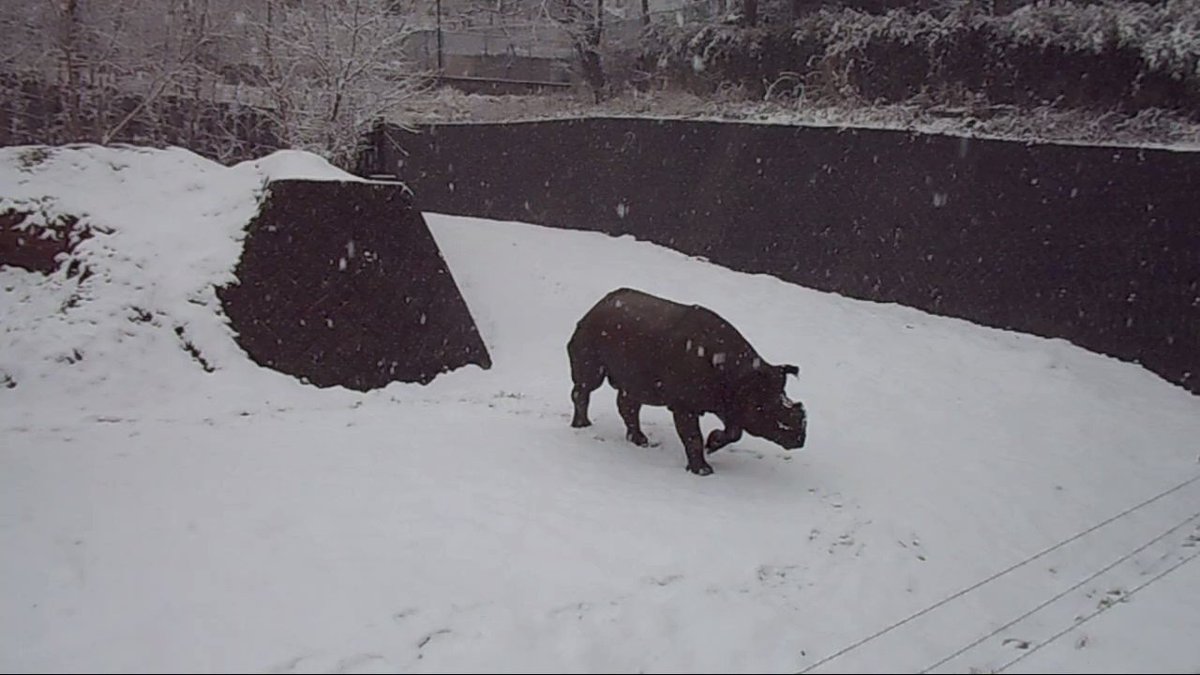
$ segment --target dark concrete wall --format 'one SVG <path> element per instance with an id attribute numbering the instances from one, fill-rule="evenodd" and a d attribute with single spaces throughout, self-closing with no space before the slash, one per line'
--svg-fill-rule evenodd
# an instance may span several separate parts
<path id="1" fill-rule="evenodd" d="M 300 377 L 319 386 L 339 385 L 364 391 L 398 381 L 428 383 L 438 374 L 472 363 L 487 368 L 492 364 L 473 319 L 421 215 L 400 184 L 291 180 L 273 181 L 258 216 L 248 226 L 243 253 L 235 272 L 240 283 L 218 290 L 240 344 L 257 363 Z"/>
<path id="2" fill-rule="evenodd" d="M 444 125 L 410 133 L 392 129 L 374 145 L 372 171 L 398 174 L 413 189 L 423 210 L 514 220 L 637 236 L 742 271 L 768 273 L 798 284 L 860 298 L 899 303 L 992 326 L 1066 339 L 1086 348 L 1142 364 L 1171 381 L 1200 393 L 1200 153 L 1010 142 L 888 131 L 635 119 L 589 119 L 491 125 Z"/>

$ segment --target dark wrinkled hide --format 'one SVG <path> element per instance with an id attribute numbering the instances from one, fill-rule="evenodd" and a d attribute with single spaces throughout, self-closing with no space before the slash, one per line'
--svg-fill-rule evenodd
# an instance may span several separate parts
<path id="1" fill-rule="evenodd" d="M 733 326 L 712 311 L 697 305 L 684 305 L 624 287 L 607 294 L 580 321 L 567 347 L 573 383 L 574 427 L 590 426 L 587 410 L 591 393 L 607 380 L 618 392 L 618 410 L 627 427 L 627 439 L 641 446 L 648 442 L 639 425 L 638 412 L 643 404 L 670 408 L 686 453 L 688 470 L 703 476 L 713 472 L 703 456 L 739 439 L 743 431 L 772 441 L 790 450 L 805 445 L 806 421 L 803 404 L 788 400 L 784 391 L 785 375 L 798 373 L 796 365 L 770 365 Z M 710 412 L 720 417 L 726 428 L 713 431 L 704 443 L 699 426 L 699 416 Z"/>

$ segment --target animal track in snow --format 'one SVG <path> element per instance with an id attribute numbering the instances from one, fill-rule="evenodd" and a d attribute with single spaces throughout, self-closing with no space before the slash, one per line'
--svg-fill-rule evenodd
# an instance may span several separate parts
<path id="1" fill-rule="evenodd" d="M 680 574 L 671 574 L 660 577 L 650 577 L 648 580 L 649 583 L 659 586 L 668 586 L 682 579 L 684 577 Z"/>
<path id="2" fill-rule="evenodd" d="M 418 641 L 417 646 L 418 655 L 417 656 L 418 660 L 423 659 L 424 655 L 423 651 L 434 639 L 444 635 L 449 635 L 452 631 L 448 628 L 441 628 L 428 633 Z"/>
<path id="3" fill-rule="evenodd" d="M 340 659 L 332 671 L 334 673 L 345 673 L 349 672 L 353 669 L 376 660 L 381 660 L 384 658 L 381 654 L 371 653 L 361 653 L 356 655 Z"/>

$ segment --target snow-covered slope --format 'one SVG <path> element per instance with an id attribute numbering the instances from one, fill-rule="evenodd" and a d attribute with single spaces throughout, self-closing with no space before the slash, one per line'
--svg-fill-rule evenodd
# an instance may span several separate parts
<path id="1" fill-rule="evenodd" d="M 290 152 L 227 169 L 186 152 L 83 146 L 30 155 L 30 148 L 0 149 L 0 208 L 35 203 L 48 214 L 71 213 L 104 230 L 77 249 L 94 273 L 85 280 L 0 268 L 0 368 L 16 386 L 0 389 L 0 667 L 7 671 L 317 671 L 704 672 L 889 671 L 996 669 L 1026 655 L 1008 670 L 1195 672 L 1200 666 L 1199 632 L 1200 528 L 1200 400 L 1141 369 L 1064 343 L 994 330 L 901 307 L 862 302 L 724 269 L 631 238 L 426 214 L 492 355 L 494 368 L 465 367 L 424 386 L 397 383 L 367 394 L 308 386 L 252 364 L 234 342 L 212 287 L 231 279 L 242 233 L 267 177 L 349 178 L 308 155 Z M 566 344 L 574 323 L 605 291 L 626 285 L 710 307 L 733 322 L 769 360 L 800 363 L 802 375 L 787 386 L 809 409 L 809 444 L 791 454 L 751 436 L 710 457 L 715 476 L 690 475 L 666 410 L 645 408 L 642 422 L 656 448 L 628 445 L 608 387 L 593 396 L 593 428 L 571 429 Z"/>

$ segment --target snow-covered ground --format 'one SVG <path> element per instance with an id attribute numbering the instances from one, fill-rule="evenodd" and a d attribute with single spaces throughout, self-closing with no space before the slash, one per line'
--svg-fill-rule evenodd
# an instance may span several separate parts
<path id="1" fill-rule="evenodd" d="M 478 323 L 495 365 L 455 370 L 425 387 L 399 383 L 368 393 L 312 387 L 253 364 L 235 344 L 212 287 L 232 279 L 241 234 L 268 177 L 347 178 L 311 156 L 291 152 L 227 169 L 186 152 L 80 147 L 41 154 L 25 148 L 0 149 L 0 205 L 79 215 L 100 231 L 78 250 L 94 273 L 84 281 L 0 267 L 0 379 L 16 386 L 0 387 L 0 671 L 499 672 L 892 672 L 941 671 L 1200 672 L 1200 399 L 1138 367 L 1048 340 L 801 288 L 767 276 L 736 273 L 632 238 L 427 214 L 428 223 Z M 591 428 L 571 429 L 566 342 L 577 320 L 604 292 L 626 285 L 710 307 L 733 322 L 768 359 L 802 366 L 788 393 L 809 409 L 809 443 L 792 453 L 750 436 L 709 458 L 716 474 L 702 479 L 684 471 L 684 455 L 665 409 L 644 408 L 643 424 L 656 448 L 627 444 L 609 387 L 593 396 Z M 207 373 L 184 346 L 192 344 L 213 369 Z"/>

